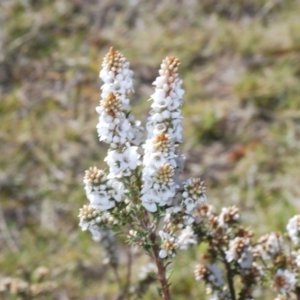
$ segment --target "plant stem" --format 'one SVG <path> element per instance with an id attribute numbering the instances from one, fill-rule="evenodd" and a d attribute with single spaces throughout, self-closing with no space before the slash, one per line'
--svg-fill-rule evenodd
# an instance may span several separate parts
<path id="1" fill-rule="evenodd" d="M 297 299 L 298 300 L 300 300 L 300 287 L 298 286 L 296 286 L 295 292 Z"/>
<path id="2" fill-rule="evenodd" d="M 163 263 L 163 261 L 159 256 L 159 252 L 160 250 L 156 243 L 157 237 L 154 231 L 150 235 L 150 239 L 152 243 L 152 248 L 154 255 L 155 261 L 157 268 L 158 272 L 158 276 L 157 277 L 161 285 L 162 291 L 162 295 L 164 300 L 171 300 L 171 296 L 170 294 L 168 281 L 166 277 L 166 268 Z"/>
<path id="3" fill-rule="evenodd" d="M 124 287 L 124 298 L 126 298 L 129 291 L 130 286 L 131 282 L 131 276 L 132 260 L 132 253 L 130 245 L 128 248 L 127 256 L 127 268 L 126 283 Z"/>
<path id="4" fill-rule="evenodd" d="M 230 291 L 231 297 L 232 300 L 236 300 L 235 291 L 233 280 L 233 276 L 232 271 L 230 265 L 231 264 L 227 262 L 225 253 L 224 252 L 222 249 L 219 249 L 219 251 L 222 257 L 223 261 L 225 265 L 226 270 L 226 274 L 228 285 Z"/>

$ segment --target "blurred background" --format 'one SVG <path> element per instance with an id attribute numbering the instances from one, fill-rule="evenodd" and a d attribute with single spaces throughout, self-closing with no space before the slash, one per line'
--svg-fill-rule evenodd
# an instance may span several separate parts
<path id="1" fill-rule="evenodd" d="M 22 284 L 46 280 L 44 286 L 38 286 L 35 299 L 86 299 L 90 300 L 111 299 L 116 295 L 116 285 L 101 256 L 101 246 L 92 240 L 89 233 L 80 231 L 77 217 L 79 208 L 86 202 L 82 181 L 84 170 L 93 165 L 102 167 L 106 146 L 99 143 L 96 131 L 97 117 L 95 110 L 100 98 L 98 75 L 103 57 L 111 46 L 122 52 L 130 62 L 135 74 L 135 93 L 132 97 L 133 111 L 138 118 L 145 122 L 149 108 L 148 100 L 153 91 L 152 84 L 157 74 L 161 60 L 168 55 L 176 55 L 181 61 L 180 73 L 186 93 L 184 97 L 184 143 L 181 147 L 187 158 L 184 176 L 201 176 L 207 183 L 209 201 L 219 207 L 237 205 L 241 210 L 245 224 L 252 227 L 258 236 L 272 230 L 283 231 L 290 216 L 300 212 L 300 184 L 300 0 L 191 0 L 187 1 L 95 0 L 0 0 L 0 279 L 10 277 L 19 279 L 14 287 L 17 292 Z M 194 279 L 193 268 L 201 255 L 198 248 L 179 254 L 175 266 L 181 270 L 172 276 L 172 292 L 176 295 L 175 299 L 197 299 L 203 289 Z M 150 289 L 145 299 L 156 299 L 157 291 Z"/>

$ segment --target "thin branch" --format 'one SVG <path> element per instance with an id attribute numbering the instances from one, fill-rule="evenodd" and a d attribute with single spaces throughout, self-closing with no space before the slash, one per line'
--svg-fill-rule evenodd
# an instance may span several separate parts
<path id="1" fill-rule="evenodd" d="M 167 300 L 171 300 L 171 296 L 170 294 L 168 281 L 166 277 L 166 268 L 163 263 L 163 261 L 159 256 L 159 250 L 160 250 L 156 243 L 157 236 L 156 236 L 155 232 L 152 232 L 150 235 L 150 239 L 152 242 L 152 248 L 154 255 L 155 261 L 158 271 L 158 275 L 157 277 L 161 285 L 162 289 L 162 293 L 163 299 Z"/>
<path id="2" fill-rule="evenodd" d="M 230 265 L 231 264 L 227 262 L 225 253 L 224 252 L 222 249 L 218 248 L 219 251 L 222 257 L 223 261 L 225 265 L 226 271 L 226 275 L 229 288 L 232 300 L 236 300 L 235 290 L 234 285 L 233 278 L 233 274 Z"/>
<path id="3" fill-rule="evenodd" d="M 295 290 L 295 295 L 296 293 L 297 300 L 300 300 L 300 288 L 298 285 Z"/>
<path id="4" fill-rule="evenodd" d="M 125 285 L 123 289 L 124 298 L 126 299 L 127 294 L 128 294 L 131 283 L 131 279 L 132 263 L 132 253 L 130 245 L 128 248 L 127 255 L 127 270 L 126 281 Z"/>

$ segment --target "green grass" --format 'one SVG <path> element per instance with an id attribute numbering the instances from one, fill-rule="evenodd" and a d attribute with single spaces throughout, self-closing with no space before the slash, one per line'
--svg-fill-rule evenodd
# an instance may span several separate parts
<path id="1" fill-rule="evenodd" d="M 283 230 L 288 219 L 299 211 L 300 119 L 300 44 L 299 1 L 221 1 L 207 0 L 191 4 L 179 3 L 171 6 L 166 0 L 135 4 L 131 1 L 20 1 L 14 0 L 1 3 L 2 34 L 0 42 L 3 46 L 0 62 L 0 189 L 2 221 L 6 228 L 0 240 L 0 276 L 22 276 L 45 264 L 50 270 L 49 278 L 57 283 L 55 291 L 38 299 L 61 299 L 65 294 L 70 299 L 97 299 L 102 295 L 109 299 L 116 295 L 117 287 L 112 274 L 102 263 L 100 246 L 92 241 L 88 233 L 81 233 L 77 225 L 78 209 L 86 202 L 82 184 L 83 171 L 94 164 L 104 168 L 103 159 L 106 147 L 99 143 L 95 128 L 97 121 L 95 109 L 99 101 L 99 87 L 101 83 L 97 79 L 103 56 L 112 45 L 125 54 L 135 72 L 136 91 L 132 98 L 135 113 L 146 121 L 149 96 L 152 92 L 151 85 L 156 75 L 161 60 L 168 55 L 177 55 L 182 62 L 180 72 L 186 92 L 184 99 L 184 132 L 185 142 L 182 147 L 187 157 L 185 176 L 202 176 L 207 181 L 209 201 L 220 207 L 234 204 L 240 207 L 246 224 L 253 226 L 258 235 L 270 230 Z M 172 275 L 172 289 L 176 299 L 187 298 L 198 299 L 204 289 L 193 279 L 193 266 L 200 257 L 199 248 L 179 254 L 175 266 L 181 271 Z M 156 290 L 153 286 L 144 299 L 156 299 Z M 235 149 L 243 149 L 238 157 Z M 274 299 L 265 295 L 259 299 Z"/>

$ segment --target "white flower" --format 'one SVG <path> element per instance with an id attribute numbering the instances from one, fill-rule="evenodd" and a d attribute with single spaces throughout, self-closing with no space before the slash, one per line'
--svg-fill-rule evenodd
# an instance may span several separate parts
<path id="1" fill-rule="evenodd" d="M 123 162 L 127 164 L 128 168 L 129 168 L 132 170 L 134 170 L 137 166 L 139 163 L 139 159 L 140 155 L 137 153 L 138 147 L 136 146 L 130 146 L 132 147 L 128 147 L 123 153 L 123 157 L 122 158 Z"/>
<path id="2" fill-rule="evenodd" d="M 246 247 L 242 253 L 239 259 L 238 258 L 238 263 L 239 263 L 242 269 L 250 269 L 252 265 L 253 261 L 253 255 L 250 247 Z"/>
<path id="3" fill-rule="evenodd" d="M 188 215 L 186 215 L 182 217 L 184 225 L 188 226 L 189 225 L 193 224 L 195 221 L 195 220 L 192 216 Z"/>
<path id="4" fill-rule="evenodd" d="M 150 212 L 155 212 L 157 211 L 157 207 L 156 200 L 157 200 L 152 193 L 149 193 L 145 194 L 141 197 L 142 203 L 143 206 Z"/>
<path id="5" fill-rule="evenodd" d="M 240 217 L 238 209 L 234 206 L 230 207 L 226 207 L 222 208 L 222 210 L 218 218 L 218 223 L 220 227 L 225 229 L 226 228 L 228 227 L 228 223 L 236 222 L 240 220 Z"/>
<path id="6" fill-rule="evenodd" d="M 104 160 L 108 165 L 110 169 L 110 173 L 115 174 L 116 174 L 116 177 L 121 177 L 122 173 L 120 173 L 124 170 L 124 166 L 125 165 L 121 164 L 122 155 L 118 152 L 115 150 L 111 151 L 110 150 Z M 110 175 L 109 177 L 111 177 Z"/>
<path id="7" fill-rule="evenodd" d="M 116 127 L 116 132 L 117 132 L 119 136 L 124 138 L 128 137 L 129 134 L 131 129 L 131 125 L 127 119 L 123 119 L 125 120 Z"/>
<path id="8" fill-rule="evenodd" d="M 129 99 L 127 97 L 133 90 L 133 83 L 132 76 L 133 72 L 129 68 L 129 64 L 121 53 L 111 48 L 107 55 L 104 58 L 101 71 L 100 72 L 100 77 L 104 83 L 101 88 L 101 98 L 100 105 L 95 109 L 99 115 L 99 121 L 97 127 L 98 134 L 100 140 L 110 144 L 110 148 L 115 149 L 123 145 L 127 142 L 135 145 L 140 138 L 140 129 L 137 129 L 135 124 L 134 119 L 130 113 L 131 108 Z M 127 171 L 124 173 L 131 173 Z"/>
<path id="9" fill-rule="evenodd" d="M 195 234 L 194 233 L 194 232 L 190 226 L 188 226 L 184 229 L 183 229 L 178 237 L 178 242 L 180 250 L 181 249 L 187 249 L 189 245 L 198 243 L 197 242 L 197 239 Z"/>
<path id="10" fill-rule="evenodd" d="M 167 109 L 171 111 L 173 111 L 179 108 L 182 104 L 182 102 L 180 101 L 171 101 L 168 106 Z"/>
<path id="11" fill-rule="evenodd" d="M 110 198 L 106 191 L 101 191 L 99 192 L 91 192 L 88 196 L 89 201 L 90 199 L 91 205 L 91 206 L 97 209 L 102 210 L 107 210 L 115 206 L 115 203 L 108 198 Z"/>
<path id="12" fill-rule="evenodd" d="M 224 283 L 222 271 L 216 264 L 210 264 L 204 265 L 200 264 L 198 265 L 197 265 L 194 271 L 195 277 L 196 280 L 200 280 L 203 279 L 207 285 L 207 282 L 215 288 L 219 288 L 224 285 Z"/>
<path id="13" fill-rule="evenodd" d="M 223 279 L 223 277 L 222 270 L 215 264 L 208 264 L 207 267 L 210 273 L 208 276 L 208 280 L 210 281 L 213 286 L 217 287 L 221 287 L 225 283 Z"/>
<path id="14" fill-rule="evenodd" d="M 158 123 L 160 124 L 156 124 L 154 127 L 153 132 L 154 135 L 165 132 L 166 130 L 167 132 L 167 126 L 163 123 Z"/>
<path id="15" fill-rule="evenodd" d="M 166 205 L 162 203 L 164 203 L 168 202 L 169 199 L 175 195 L 175 188 L 168 187 L 167 185 L 163 185 L 158 189 L 156 190 L 157 196 L 158 194 L 158 199 L 160 199 L 160 206 Z"/>
<path id="16" fill-rule="evenodd" d="M 286 270 L 278 269 L 276 273 L 273 278 L 272 283 L 272 287 L 278 292 L 282 294 L 287 294 L 293 291 L 297 282 L 297 280 L 295 274 L 288 270 Z"/>
<path id="17" fill-rule="evenodd" d="M 182 195 L 184 199 L 182 202 L 183 207 L 185 207 L 187 213 L 193 213 L 195 209 L 202 205 L 207 199 L 205 192 L 206 189 L 203 181 L 199 178 L 189 178 L 184 184 L 184 190 L 182 194 Z"/>
<path id="18" fill-rule="evenodd" d="M 283 242 L 282 237 L 277 234 L 273 232 L 272 233 L 264 235 L 258 241 L 258 245 L 257 243 L 256 249 L 260 254 L 262 258 L 262 259 L 266 260 L 273 259 L 273 258 L 281 253 L 283 245 Z"/>
<path id="19" fill-rule="evenodd" d="M 248 269 L 251 267 L 253 260 L 252 248 L 250 246 L 250 242 L 249 238 L 239 237 L 235 238 L 229 242 L 229 250 L 225 251 L 226 257 L 227 262 L 237 261 L 240 265 L 242 269 Z"/>
<path id="20" fill-rule="evenodd" d="M 167 257 L 168 256 L 168 252 L 164 249 L 161 249 L 159 253 L 159 257 L 163 259 Z"/>
<path id="21" fill-rule="evenodd" d="M 154 152 L 148 156 L 148 158 L 144 159 L 144 163 L 146 166 L 150 166 L 156 169 L 162 165 L 168 163 L 168 161 L 166 157 L 165 158 L 164 153 L 158 152 Z"/>
<path id="22" fill-rule="evenodd" d="M 116 201 L 119 202 L 121 201 L 123 196 L 124 196 L 124 187 L 123 183 L 120 182 L 115 180 L 111 180 L 110 179 L 109 184 L 112 188 L 113 189 L 108 191 L 108 192 L 111 198 L 112 198 Z"/>
<path id="23" fill-rule="evenodd" d="M 164 98 L 160 98 L 156 97 L 155 99 L 152 95 L 152 100 L 153 98 L 154 102 L 151 106 L 154 110 L 156 108 L 163 109 L 167 108 L 171 101 L 171 98 L 169 97 Z"/>
<path id="24" fill-rule="evenodd" d="M 191 198 L 187 198 L 185 199 L 184 199 L 183 203 L 184 203 L 186 208 L 186 212 L 189 213 L 193 212 L 194 209 L 197 205 L 196 201 L 195 201 Z"/>
<path id="25" fill-rule="evenodd" d="M 106 161 L 110 168 L 110 173 L 108 177 L 111 178 L 115 178 L 113 177 L 119 178 L 123 176 L 127 176 L 131 175 L 131 171 L 135 169 L 140 162 L 139 163 L 139 159 L 140 155 L 137 152 L 138 147 L 134 146 L 132 146 L 125 149 L 124 152 L 118 152 L 117 150 L 109 151 L 108 154 L 104 160 L 105 161 Z"/>
<path id="26" fill-rule="evenodd" d="M 286 227 L 288 234 L 288 235 L 292 241 L 295 245 L 299 245 L 300 237 L 300 215 L 297 215 L 290 219 Z"/>
<path id="27" fill-rule="evenodd" d="M 155 94 L 152 94 L 151 98 L 154 102 L 155 103 L 160 101 L 166 97 L 166 94 L 164 90 L 160 89 L 156 89 L 154 93 Z"/>
<path id="28" fill-rule="evenodd" d="M 175 255 L 175 251 L 178 247 L 177 239 L 168 233 L 161 230 L 159 233 L 160 236 L 162 241 L 161 248 L 159 255 L 161 258 L 165 258 L 168 256 L 173 256 Z"/>

